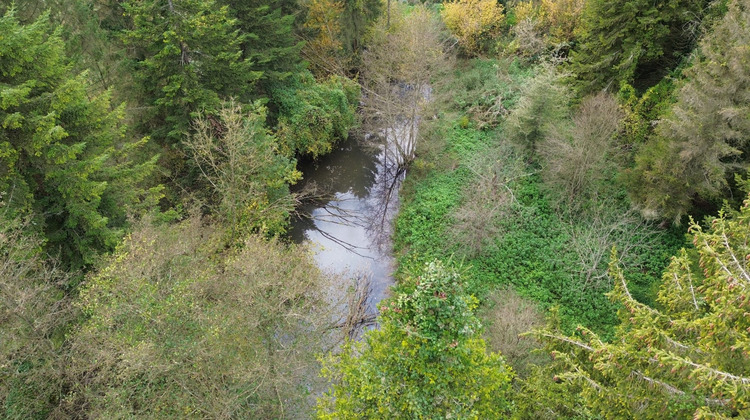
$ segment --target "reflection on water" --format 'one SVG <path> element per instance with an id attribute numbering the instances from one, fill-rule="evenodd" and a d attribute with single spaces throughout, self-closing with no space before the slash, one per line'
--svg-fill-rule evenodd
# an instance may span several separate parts
<path id="1" fill-rule="evenodd" d="M 315 252 L 315 260 L 320 268 L 349 277 L 365 274 L 370 277 L 371 297 L 368 309 L 372 314 L 377 303 L 385 297 L 392 282 L 393 260 L 390 254 L 390 226 L 397 207 L 397 192 L 401 177 L 382 149 L 366 145 L 354 138 L 350 138 L 333 152 L 317 161 L 299 164 L 299 168 L 304 174 L 303 186 L 313 184 L 329 198 L 304 205 L 300 208 L 302 216 L 292 221 L 290 236 L 295 242 L 310 241 Z"/>

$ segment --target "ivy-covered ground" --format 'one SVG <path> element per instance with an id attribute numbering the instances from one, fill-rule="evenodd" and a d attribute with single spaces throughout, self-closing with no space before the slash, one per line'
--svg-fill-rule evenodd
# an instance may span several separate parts
<path id="1" fill-rule="evenodd" d="M 581 275 L 580 258 L 573 248 L 571 235 L 587 231 L 586 221 L 578 220 L 555 205 L 533 162 L 518 158 L 504 140 L 502 118 L 499 125 L 478 128 L 481 122 L 470 116 L 484 102 L 489 105 L 497 95 L 503 95 L 502 105 L 511 110 L 518 97 L 518 86 L 533 73 L 533 68 L 487 60 L 474 60 L 450 76 L 455 78 L 448 88 L 454 93 L 436 113 L 441 117 L 426 129 L 424 143 L 402 189 L 402 205 L 395 224 L 395 246 L 400 273 L 406 273 L 437 257 L 463 269 L 468 289 L 480 297 L 501 286 L 512 285 L 518 293 L 537 302 L 545 309 L 558 305 L 563 325 L 568 329 L 581 324 L 610 337 L 618 320 L 613 305 L 605 295 L 612 287 L 606 275 L 594 282 Z M 684 243 L 684 227 L 665 230 L 649 225 L 644 231 L 645 239 L 632 249 L 625 272 L 635 296 L 640 300 L 651 304 L 661 273 L 669 260 Z M 609 263 L 608 251 L 599 266 Z M 485 203 L 473 206 L 471 200 Z"/>

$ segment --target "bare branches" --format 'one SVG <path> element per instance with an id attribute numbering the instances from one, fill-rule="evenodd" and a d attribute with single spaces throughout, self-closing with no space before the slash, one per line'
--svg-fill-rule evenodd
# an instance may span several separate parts
<path id="1" fill-rule="evenodd" d="M 393 160 L 399 167 L 407 164 L 413 157 L 417 143 L 418 127 L 426 105 L 430 98 L 431 89 L 429 83 L 434 74 L 445 63 L 444 50 L 439 23 L 431 13 L 423 7 L 418 7 L 407 14 L 395 13 L 390 26 L 383 22 L 379 22 L 374 31 L 371 46 L 363 56 L 364 66 L 362 77 L 364 115 L 369 116 L 365 121 L 365 129 L 378 135 L 378 140 L 382 141 L 386 152 L 386 160 Z"/>

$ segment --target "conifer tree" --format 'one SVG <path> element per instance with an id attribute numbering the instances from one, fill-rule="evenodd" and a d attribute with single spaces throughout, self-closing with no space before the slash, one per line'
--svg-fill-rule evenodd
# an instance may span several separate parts
<path id="1" fill-rule="evenodd" d="M 228 7 L 222 7 L 212 0 L 130 0 L 124 4 L 125 11 L 132 21 L 130 28 L 124 31 L 123 38 L 131 53 L 133 69 L 142 99 L 149 108 L 149 112 L 142 116 L 147 124 L 143 129 L 161 143 L 171 145 L 178 143 L 189 130 L 191 120 L 200 111 L 214 112 L 225 98 L 234 97 L 241 101 L 247 100 L 256 80 L 263 74 L 254 68 L 250 59 L 243 56 L 241 48 L 247 37 L 239 31 L 236 19 L 231 19 Z"/>
<path id="2" fill-rule="evenodd" d="M 368 29 L 380 15 L 383 7 L 382 2 L 378 0 L 343 0 L 343 11 L 341 17 L 341 35 L 345 51 L 349 54 L 355 54 L 359 53 L 363 45 L 363 40 Z"/>
<path id="3" fill-rule="evenodd" d="M 0 20 L 0 114 L 0 204 L 12 215 L 35 213 L 36 224 L 46 235 L 50 251 L 59 255 L 73 269 L 90 264 L 99 252 L 113 249 L 121 236 L 127 213 L 143 199 L 155 196 L 136 187 L 153 169 L 154 160 L 136 165 L 130 156 L 147 141 L 131 142 L 126 140 L 122 106 L 112 109 L 108 92 L 90 97 L 85 73 L 72 77 L 64 59 L 63 44 L 58 31 L 51 31 L 46 14 L 28 26 L 20 25 L 11 8 Z"/>
<path id="4" fill-rule="evenodd" d="M 719 199 L 727 189 L 729 179 L 747 169 L 750 133 L 750 64 L 750 8 L 745 1 L 732 1 L 726 14 L 700 44 L 701 56 L 690 69 L 685 70 L 685 81 L 676 94 L 676 103 L 656 128 L 655 133 L 636 155 L 636 165 L 628 178 L 632 200 L 648 215 L 678 219 L 692 208 L 692 200 L 699 198 L 704 200 Z"/>
<path id="5" fill-rule="evenodd" d="M 534 331 L 533 335 L 547 343 L 555 361 L 545 384 L 534 390 L 537 396 L 546 395 L 547 400 L 536 403 L 552 407 L 564 407 L 566 401 L 576 401 L 565 390 L 580 394 L 587 412 L 607 418 L 748 418 L 750 414 L 750 321 L 746 307 L 750 302 L 750 295 L 746 292 L 750 282 L 750 198 L 740 211 L 731 215 L 721 213 L 705 230 L 694 222 L 690 229 L 697 254 L 683 250 L 674 258 L 665 272 L 657 300 L 659 309 L 642 304 L 633 298 L 613 251 L 610 273 L 616 284 L 609 297 L 622 305 L 620 315 L 622 322 L 613 341 L 605 342 L 588 329 L 580 327 L 572 337 L 555 328 Z M 541 392 L 541 387 L 550 391 L 557 387 L 556 392 Z M 567 406 L 568 414 L 575 409 Z"/>
<path id="6" fill-rule="evenodd" d="M 295 10 L 285 10 L 296 6 L 286 5 L 280 0 L 222 0 L 222 3 L 228 5 L 232 14 L 237 20 L 237 26 L 244 37 L 241 46 L 243 58 L 254 63 L 254 69 L 263 72 L 259 82 L 260 87 L 263 91 L 261 95 L 268 94 L 268 85 L 285 79 L 301 67 L 301 58 L 300 53 L 303 45 L 294 34 Z"/>
<path id="7" fill-rule="evenodd" d="M 679 48 L 686 46 L 684 40 L 689 38 L 682 33 L 683 25 L 699 15 L 701 0 L 660 0 L 656 1 L 640 0 L 617 1 L 601 0 L 591 0 L 586 2 L 583 14 L 580 41 L 572 55 L 571 70 L 576 74 L 579 86 L 582 94 L 594 92 L 603 88 L 618 89 L 620 82 L 630 82 L 648 68 L 652 71 L 655 64 L 672 59 Z"/>

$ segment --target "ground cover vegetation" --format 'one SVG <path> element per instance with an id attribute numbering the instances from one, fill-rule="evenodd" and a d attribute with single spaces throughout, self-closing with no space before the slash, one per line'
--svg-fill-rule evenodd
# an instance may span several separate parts
<path id="1" fill-rule="evenodd" d="M 746 0 L 605 1 L 601 0 L 455 1 L 419 4 L 386 1 L 282 0 L 80 0 L 31 2 L 0 2 L 0 417 L 12 419 L 59 418 L 742 418 L 750 416 L 750 342 L 747 312 L 749 195 L 747 144 L 750 5 Z M 394 231 L 397 282 L 391 297 L 380 303 L 377 327 L 358 335 L 346 330 L 347 281 L 321 274 L 305 247 L 287 243 L 283 236 L 300 197 L 289 188 L 301 179 L 296 160 L 322 157 L 361 122 L 375 143 L 394 153 L 396 169 L 407 174 Z"/>
<path id="2" fill-rule="evenodd" d="M 690 250 L 666 267 L 681 246 L 692 247 L 682 240 L 686 213 L 700 218 L 726 204 L 733 208 L 744 195 L 741 178 L 746 166 L 730 156 L 744 155 L 725 128 L 743 126 L 730 120 L 744 99 L 730 104 L 712 100 L 711 110 L 689 111 L 704 103 L 693 84 L 710 83 L 718 89 L 738 67 L 722 51 L 732 48 L 733 40 L 746 34 L 745 2 L 682 5 L 660 3 L 646 14 L 667 26 L 646 45 L 632 45 L 638 52 L 625 53 L 627 41 L 627 26 L 646 23 L 627 14 L 647 11 L 632 4 L 584 2 L 580 6 L 555 4 L 568 11 L 566 22 L 577 22 L 571 31 L 549 29 L 549 2 L 524 2 L 507 11 L 508 35 L 483 51 L 488 57 L 462 63 L 454 74 L 441 119 L 428 129 L 433 144 L 423 144 L 404 190 L 406 199 L 396 224 L 396 244 L 400 251 L 400 269 L 407 270 L 427 259 L 461 256 L 477 296 L 487 301 L 487 334 L 523 375 L 515 418 L 631 418 L 741 416 L 744 405 L 716 395 L 743 395 L 747 390 L 744 355 L 736 359 L 740 371 L 714 369 L 696 357 L 706 351 L 678 341 L 666 356 L 673 362 L 667 370 L 664 362 L 626 349 L 625 336 L 633 331 L 631 344 L 640 349 L 657 343 L 649 340 L 642 347 L 644 319 L 630 317 L 636 309 L 656 315 L 672 307 L 666 292 L 682 274 L 673 271 L 680 260 L 683 267 L 695 267 L 699 258 Z M 497 322 L 496 314 L 512 303 L 497 304 L 497 293 L 508 294 L 511 303 L 521 297 L 552 309 L 549 324 L 518 340 L 508 340 L 502 332 L 515 329 L 512 321 Z M 663 129 L 695 134 L 692 123 L 713 131 L 706 141 L 689 153 L 686 141 L 674 132 L 659 138 Z M 727 268 L 736 258 L 738 271 L 711 288 L 715 292 L 744 272 L 744 260 L 727 255 L 716 263 Z M 527 357 L 535 342 L 544 342 L 553 363 Z M 742 348 L 745 335 L 724 324 L 734 350 Z M 519 308 L 518 323 L 527 326 L 540 322 L 535 313 Z M 661 325 L 649 331 L 671 344 L 678 333 L 665 331 Z M 649 187 L 672 179 L 681 185 L 670 192 Z M 644 365 L 622 374 L 623 362 L 615 354 Z M 694 35 L 682 43 L 667 41 L 688 28 Z M 741 238 L 734 246 L 727 241 L 723 248 L 744 256 Z M 611 31 L 621 27 L 601 20 L 609 13 L 622 24 L 623 34 Z M 595 31 L 605 31 L 625 44 L 604 41 Z M 739 223 L 727 237 L 745 234 Z M 653 162 L 654 173 L 643 173 L 645 162 Z M 715 189 L 701 187 L 711 178 L 717 182 Z M 724 158 L 704 156 L 722 149 Z M 661 208 L 650 200 L 672 200 Z M 612 248 L 620 249 L 616 260 L 609 259 Z M 702 179 L 691 179 L 688 171 L 696 171 Z M 678 176 L 667 175 L 667 170 L 684 171 Z M 492 285 L 513 286 L 514 293 Z M 448 26 L 460 41 L 463 33 Z M 710 44 L 715 37 L 721 38 L 722 46 Z M 568 36 L 551 40 L 550 32 Z M 464 48 L 458 54 L 479 55 Z M 685 372 L 670 379 L 664 373 Z M 666 28 L 679 20 L 679 30 Z M 699 287 L 676 285 L 681 291 Z M 725 77 L 712 76 L 721 67 Z M 657 169 L 668 155 L 672 161 Z M 682 123 L 669 121 L 682 114 Z M 703 336 L 697 327 L 690 332 Z M 742 296 L 733 302 L 739 308 Z M 700 278 L 711 278 L 707 270 Z"/>

